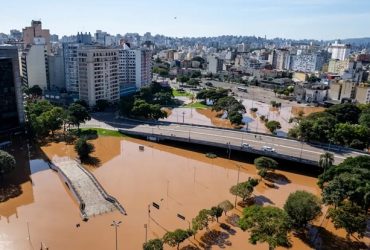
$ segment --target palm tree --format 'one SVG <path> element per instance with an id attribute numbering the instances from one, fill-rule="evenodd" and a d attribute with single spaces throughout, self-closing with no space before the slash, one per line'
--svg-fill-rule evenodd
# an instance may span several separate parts
<path id="1" fill-rule="evenodd" d="M 320 155 L 319 164 L 319 166 L 323 168 L 324 170 L 324 171 L 331 167 L 333 165 L 334 161 L 334 155 L 332 153 L 326 152 L 325 153 Z"/>

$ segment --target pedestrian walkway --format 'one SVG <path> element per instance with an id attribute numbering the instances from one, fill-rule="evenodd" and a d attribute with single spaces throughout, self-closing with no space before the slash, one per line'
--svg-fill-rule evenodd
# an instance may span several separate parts
<path id="1" fill-rule="evenodd" d="M 122 213 L 127 214 L 123 208 L 117 200 L 113 196 L 108 195 L 92 174 L 81 166 L 76 160 L 71 159 L 68 157 L 54 157 L 52 161 L 53 165 L 52 167 L 61 174 L 66 183 L 76 197 L 79 203 L 82 216 L 86 218 L 97 215 L 113 211 L 117 209 Z"/>

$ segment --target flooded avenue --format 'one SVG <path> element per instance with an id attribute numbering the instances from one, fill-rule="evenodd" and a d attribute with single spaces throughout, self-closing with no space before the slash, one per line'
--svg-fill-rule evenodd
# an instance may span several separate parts
<path id="1" fill-rule="evenodd" d="M 151 239 L 162 236 L 167 230 L 186 229 L 190 220 L 203 208 L 209 208 L 227 199 L 233 202 L 235 197 L 229 193 L 229 188 L 237 182 L 238 170 L 240 165 L 240 182 L 251 176 L 256 176 L 256 171 L 253 165 L 245 163 L 221 158 L 211 159 L 205 157 L 204 153 L 129 138 L 111 137 L 101 137 L 91 141 L 96 147 L 93 156 L 96 161 L 85 167 L 92 172 L 108 193 L 117 198 L 129 214 L 125 216 L 116 211 L 91 218 L 86 222 L 82 222 L 77 203 L 57 174 L 49 168 L 43 159 L 59 156 L 76 156 L 72 145 L 61 143 L 51 143 L 42 147 L 40 153 L 32 156 L 29 163 L 18 159 L 28 159 L 21 153 L 26 151 L 26 147 L 17 150 L 18 174 L 12 174 L 7 181 L 12 182 L 20 176 L 26 176 L 18 181 L 18 192 L 0 204 L 0 249 L 39 249 L 42 244 L 52 250 L 57 249 L 114 249 L 115 245 L 114 228 L 110 226 L 113 220 L 123 221 L 118 230 L 118 241 L 119 249 L 141 249 L 146 237 Z M 297 190 L 305 190 L 318 195 L 319 191 L 316 185 L 316 178 L 282 171 L 276 172 L 284 176 L 286 181 L 276 183 L 277 188 L 268 188 L 262 183 L 255 189 L 256 202 L 260 204 L 268 204 L 281 207 L 290 193 Z M 236 233 L 226 235 L 232 244 L 228 249 L 268 249 L 266 244 L 249 245 L 247 233 L 235 228 Z M 311 249 L 300 240 L 292 236 L 293 249 Z M 201 233 L 198 233 L 196 239 L 190 238 L 180 246 L 199 245 Z M 148 205 L 154 202 L 160 205 L 160 209 L 150 208 L 150 219 L 148 215 Z M 211 228 L 219 230 L 218 223 L 212 222 Z M 177 214 L 185 216 L 185 220 L 178 219 Z M 139 145 L 144 145 L 144 151 L 139 150 Z M 212 249 L 221 249 L 222 246 L 213 246 Z M 148 228 L 146 236 L 145 223 Z M 226 220 L 224 215 L 220 221 Z M 240 213 L 236 209 L 233 213 Z"/>

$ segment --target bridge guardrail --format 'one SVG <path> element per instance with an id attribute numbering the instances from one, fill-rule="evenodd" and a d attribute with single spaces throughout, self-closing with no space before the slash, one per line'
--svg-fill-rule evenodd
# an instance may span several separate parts
<path id="1" fill-rule="evenodd" d="M 297 142 L 301 142 L 300 140 L 293 138 L 289 138 L 270 134 L 258 132 L 244 131 L 236 129 L 228 128 L 223 128 L 206 125 L 202 125 L 185 123 L 176 122 L 160 121 L 142 120 L 129 118 L 124 117 L 126 118 L 120 118 L 128 121 L 144 123 L 144 124 L 163 125 L 173 124 L 180 125 L 192 126 L 208 128 L 221 130 L 225 130 L 237 132 L 243 132 L 255 135 L 255 134 L 260 135 L 288 140 Z M 329 144 L 317 142 L 304 142 L 306 143 L 313 146 L 323 149 L 335 149 L 338 151 L 352 151 L 356 152 L 370 155 L 370 152 L 368 152 L 361 150 L 351 148 L 337 145 L 335 144 Z M 109 124 L 120 123 L 118 122 L 106 122 Z"/>

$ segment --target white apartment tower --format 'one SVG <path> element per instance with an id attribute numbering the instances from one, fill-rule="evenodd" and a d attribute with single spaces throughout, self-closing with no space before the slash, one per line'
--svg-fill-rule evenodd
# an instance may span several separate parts
<path id="1" fill-rule="evenodd" d="M 337 40 L 334 44 L 330 45 L 330 46 L 328 51 L 332 54 L 331 59 L 344 60 L 349 57 L 350 53 L 350 49 L 351 49 L 350 45 L 346 44 L 339 44 Z"/>
<path id="2" fill-rule="evenodd" d="M 110 102 L 117 102 L 120 96 L 119 93 L 118 64 L 118 49 L 112 48 L 107 48 L 96 46 L 82 46 L 78 51 L 78 70 L 79 92 L 79 98 L 86 101 L 90 106 L 94 106 L 97 100 L 106 100 Z"/>
<path id="3" fill-rule="evenodd" d="M 123 45 L 125 46 L 119 50 L 119 73 L 120 93 L 121 97 L 135 92 L 142 87 L 151 84 L 152 78 L 152 52 L 147 49 L 130 49 L 127 45 Z"/>
<path id="4" fill-rule="evenodd" d="M 45 43 L 45 39 L 41 37 L 35 37 L 33 43 L 28 45 L 24 50 L 21 56 L 22 74 L 22 81 L 25 86 L 31 87 L 37 85 L 42 89 L 45 90 L 48 88 L 49 79 L 48 64 L 47 47 Z"/>
<path id="5" fill-rule="evenodd" d="M 65 81 L 66 89 L 69 92 L 77 94 L 79 91 L 78 67 L 78 49 L 83 45 L 79 43 L 66 43 L 64 44 L 63 44 L 64 66 Z"/>

